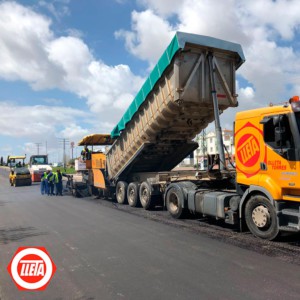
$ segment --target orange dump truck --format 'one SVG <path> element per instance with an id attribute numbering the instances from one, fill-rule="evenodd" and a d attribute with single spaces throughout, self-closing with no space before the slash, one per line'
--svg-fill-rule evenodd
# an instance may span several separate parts
<path id="1" fill-rule="evenodd" d="M 107 153 L 92 152 L 91 160 L 87 161 L 88 177 L 88 185 L 94 190 L 101 191 L 105 195 L 115 195 L 119 204 L 128 203 L 132 206 L 140 205 L 149 210 L 160 201 L 174 218 L 181 218 L 187 211 L 221 219 L 230 224 L 239 224 L 242 230 L 247 226 L 252 233 L 261 238 L 272 240 L 282 231 L 300 232 L 300 183 L 299 179 L 300 163 L 300 103 L 296 97 L 280 106 L 271 106 L 266 108 L 237 113 L 234 124 L 236 169 L 229 169 L 225 164 L 225 158 L 219 114 L 229 107 L 237 106 L 237 96 L 235 90 L 235 72 L 245 59 L 240 45 L 213 38 L 178 32 L 166 50 L 136 97 L 118 124 L 110 135 L 95 134 L 84 138 L 78 145 L 112 145 Z M 213 120 L 215 124 L 218 150 L 218 159 L 205 171 L 173 171 L 175 166 L 199 146 L 193 138 Z"/>

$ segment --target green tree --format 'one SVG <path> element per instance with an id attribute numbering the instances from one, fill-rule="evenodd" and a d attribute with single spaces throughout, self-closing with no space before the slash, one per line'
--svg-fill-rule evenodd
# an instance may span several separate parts
<path id="1" fill-rule="evenodd" d="M 68 161 L 68 165 L 73 166 L 75 166 L 75 159 L 71 159 Z"/>

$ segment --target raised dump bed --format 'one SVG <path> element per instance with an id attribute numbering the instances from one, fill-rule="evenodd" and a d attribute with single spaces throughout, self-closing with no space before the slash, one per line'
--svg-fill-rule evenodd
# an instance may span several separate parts
<path id="1" fill-rule="evenodd" d="M 212 98 L 212 93 L 216 93 L 220 112 L 237 105 L 235 86 L 235 71 L 245 61 L 241 46 L 237 44 L 205 36 L 177 32 L 173 39 L 121 120 L 111 133 L 112 138 L 117 138 L 107 155 L 108 178 L 113 181 L 124 178 L 130 174 L 141 172 L 151 172 L 168 171 L 172 169 L 199 145 L 192 140 L 214 119 L 214 110 Z M 215 80 L 215 92 L 211 87 L 212 75 Z"/>

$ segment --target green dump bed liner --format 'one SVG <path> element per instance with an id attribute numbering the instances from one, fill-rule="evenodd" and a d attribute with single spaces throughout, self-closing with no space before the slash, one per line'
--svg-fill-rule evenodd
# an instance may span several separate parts
<path id="1" fill-rule="evenodd" d="M 116 139 L 107 154 L 107 167 L 108 177 L 112 182 L 121 179 L 128 181 L 136 180 L 141 172 L 152 172 L 169 171 L 199 146 L 193 140 L 208 124 L 214 120 L 214 113 L 212 97 L 212 92 L 216 93 L 218 103 L 220 111 L 224 111 L 229 107 L 237 107 L 237 97 L 235 89 L 235 70 L 245 61 L 244 56 L 240 45 L 233 43 L 209 37 L 177 32 L 175 36 L 117 126 L 112 131 L 111 136 Z M 215 91 L 211 90 L 211 70 L 209 60 L 214 67 Z"/>

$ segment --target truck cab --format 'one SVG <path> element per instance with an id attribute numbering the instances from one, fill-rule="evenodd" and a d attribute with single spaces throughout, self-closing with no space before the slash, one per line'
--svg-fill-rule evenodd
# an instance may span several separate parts
<path id="1" fill-rule="evenodd" d="M 52 169 L 48 162 L 48 156 L 46 155 L 34 155 L 30 157 L 29 164 L 29 168 L 33 183 L 34 182 L 39 182 L 41 181 L 41 177 L 44 172 L 48 170 L 52 171 Z"/>
<path id="2" fill-rule="evenodd" d="M 300 164 L 300 106 L 299 97 L 293 97 L 290 102 L 279 106 L 272 106 L 264 108 L 237 113 L 235 123 L 236 175 L 237 191 L 242 196 L 240 212 L 240 217 L 244 217 L 248 227 L 257 236 L 270 238 L 277 235 L 279 230 L 290 231 L 300 231 L 300 182 L 299 178 Z"/>

